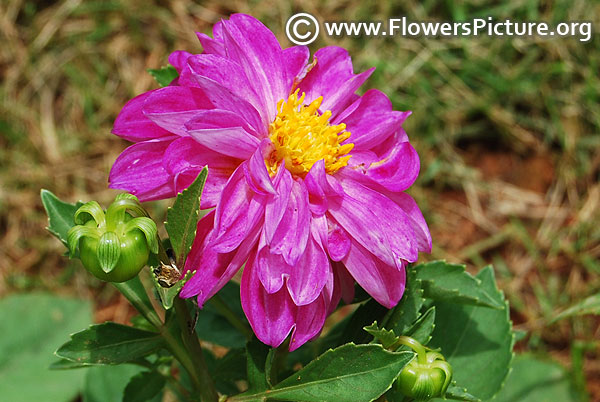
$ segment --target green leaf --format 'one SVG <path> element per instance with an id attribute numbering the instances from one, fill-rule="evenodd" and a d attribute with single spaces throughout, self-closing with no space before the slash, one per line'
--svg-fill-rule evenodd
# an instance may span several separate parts
<path id="1" fill-rule="evenodd" d="M 164 309 L 167 310 L 171 309 L 173 306 L 173 301 L 188 280 L 194 275 L 195 271 L 188 271 L 184 277 L 178 281 L 173 286 L 169 287 L 164 287 L 160 284 L 156 273 L 154 269 L 150 270 L 154 285 Z"/>
<path id="2" fill-rule="evenodd" d="M 422 264 L 412 268 L 416 273 L 421 282 L 425 297 L 440 301 L 447 301 L 456 303 L 467 304 L 503 309 L 503 305 L 498 303 L 486 290 L 482 288 L 480 281 L 466 272 L 464 265 L 450 264 L 443 261 L 436 261 Z"/>
<path id="3" fill-rule="evenodd" d="M 248 342 L 246 346 L 247 368 L 247 373 L 248 389 L 246 393 L 251 394 L 258 393 L 266 390 L 269 388 L 266 370 L 266 361 L 270 348 L 254 337 L 251 341 Z"/>
<path id="4" fill-rule="evenodd" d="M 495 304 L 502 304 L 506 307 L 502 310 L 478 306 L 457 304 L 446 301 L 438 301 L 434 303 L 436 310 L 435 328 L 429 346 L 433 348 L 441 347 L 441 352 L 452 367 L 454 372 L 454 380 L 468 389 L 470 393 L 484 400 L 489 399 L 499 391 L 508 373 L 511 360 L 514 338 L 509 317 L 509 310 L 503 294 L 497 289 L 492 268 L 487 266 L 477 276 L 478 282 L 483 290 L 492 298 Z"/>
<path id="5" fill-rule="evenodd" d="M 96 366 L 86 369 L 85 386 L 82 395 L 83 402 L 119 402 L 123 400 L 125 388 L 132 378 L 147 369 L 129 364 L 124 364 L 113 366 Z M 160 402 L 161 398 L 157 397 L 152 400 L 152 402 Z"/>
<path id="6" fill-rule="evenodd" d="M 41 293 L 32 293 L 28 294 L 13 294 L 0 300 L 0 400 L 14 402 L 47 401 L 66 402 L 73 401 L 83 386 L 84 370 L 49 370 L 48 368 L 55 359 L 53 352 L 56 346 L 71 333 L 89 324 L 92 318 L 92 310 L 89 301 L 63 298 Z"/>
<path id="7" fill-rule="evenodd" d="M 156 371 L 144 371 L 132 377 L 125 388 L 122 401 L 125 402 L 143 402 L 151 400 L 160 395 L 161 392 L 166 383 L 166 378 Z"/>
<path id="8" fill-rule="evenodd" d="M 395 334 L 393 330 L 388 330 L 380 328 L 379 327 L 376 320 L 374 323 L 369 326 L 365 327 L 364 326 L 364 330 L 373 336 L 377 340 L 381 343 L 384 348 L 387 349 L 391 346 L 395 344 L 399 337 Z"/>
<path id="9" fill-rule="evenodd" d="M 78 363 L 65 359 L 58 359 L 56 360 L 50 364 L 48 368 L 51 370 L 67 370 L 81 368 L 89 367 L 92 365 Z"/>
<path id="10" fill-rule="evenodd" d="M 291 376 L 279 383 L 272 389 L 257 393 L 246 393 L 232 397 L 230 401 L 243 401 L 272 399 L 292 401 L 314 401 L 323 402 L 332 401 L 339 402 L 372 401 L 384 393 L 390 387 L 406 364 L 413 358 L 414 354 L 409 352 L 394 353 L 385 350 L 379 345 L 361 345 L 347 344 L 328 351 Z"/>
<path id="11" fill-rule="evenodd" d="M 63 242 L 64 245 L 67 246 L 67 234 L 70 228 L 75 225 L 74 219 L 74 215 L 78 208 L 84 204 L 80 202 L 73 204 L 64 202 L 59 199 L 50 191 L 43 189 L 41 191 L 41 199 L 49 219 L 47 230 Z"/>
<path id="12" fill-rule="evenodd" d="M 146 331 L 112 322 L 108 322 L 103 324 L 93 325 L 87 329 L 72 335 L 70 340 L 56 351 L 56 356 L 79 363 L 96 364 L 119 364 L 132 361 L 156 351 L 163 347 L 163 340 L 157 333 Z"/>
<path id="13" fill-rule="evenodd" d="M 423 296 L 423 292 L 421 288 L 421 282 L 417 277 L 416 273 L 411 269 L 407 269 L 407 276 L 405 293 L 399 303 L 387 313 L 382 323 L 385 328 L 392 330 L 399 335 L 403 335 L 414 323 L 419 318 L 421 308 L 424 302 Z"/>
<path id="14" fill-rule="evenodd" d="M 165 224 L 177 261 L 176 266 L 183 267 L 186 258 L 194 239 L 199 215 L 200 200 L 208 172 L 207 167 L 204 167 L 191 185 L 180 193 L 177 196 L 173 206 L 167 210 L 167 221 Z"/>
<path id="15" fill-rule="evenodd" d="M 158 69 L 148 69 L 147 71 L 151 74 L 161 87 L 167 86 L 175 79 L 179 76 L 177 71 L 172 65 L 168 65 Z"/>
<path id="16" fill-rule="evenodd" d="M 408 328 L 406 335 L 407 335 L 413 338 L 423 345 L 427 345 L 431 339 L 431 335 L 435 327 L 435 316 L 436 318 L 435 306 L 433 306 L 424 313 L 414 324 L 409 330 Z"/>
<path id="17" fill-rule="evenodd" d="M 571 402 L 580 401 L 567 372 L 561 365 L 553 362 L 538 359 L 530 355 L 521 355 L 515 357 L 512 366 L 512 370 L 508 377 L 504 386 L 500 392 L 493 400 L 493 402 L 545 402 L 550 401 Z"/>
<path id="18" fill-rule="evenodd" d="M 467 389 L 456 385 L 456 382 L 453 381 L 446 391 L 445 398 L 448 399 L 463 401 L 470 402 L 478 402 L 481 400 L 467 392 Z"/>
<path id="19" fill-rule="evenodd" d="M 210 299 L 204 306 L 198 317 L 196 328 L 198 334 L 200 338 L 206 341 L 230 348 L 244 348 L 248 339 L 244 334 L 222 315 Z M 215 297 L 218 297 L 228 308 L 232 312 L 239 322 L 249 325 L 241 306 L 239 285 L 230 281 L 219 292 Z"/>
<path id="20" fill-rule="evenodd" d="M 552 321 L 553 322 L 569 317 L 578 315 L 595 314 L 597 315 L 600 314 L 600 293 L 588 297 L 579 303 L 578 303 L 568 308 L 556 316 Z"/>

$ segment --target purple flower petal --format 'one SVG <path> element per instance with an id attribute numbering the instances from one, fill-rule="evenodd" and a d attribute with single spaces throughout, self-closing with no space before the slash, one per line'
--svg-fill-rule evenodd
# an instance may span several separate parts
<path id="1" fill-rule="evenodd" d="M 290 265 L 295 266 L 305 249 L 309 235 L 310 227 L 310 212 L 308 206 L 308 195 L 304 182 L 294 179 L 287 206 L 270 244 L 270 252 L 276 254 L 281 254 L 286 262 Z"/>
<path id="2" fill-rule="evenodd" d="M 347 51 L 339 47 L 332 46 L 319 49 L 314 56 L 317 61 L 316 65 L 308 72 L 306 76 L 299 85 L 300 92 L 306 92 L 306 103 L 311 102 L 320 96 L 323 96 L 323 102 L 320 107 L 320 111 L 331 110 L 333 119 L 356 99 L 354 94 L 359 87 L 365 82 L 372 73 L 374 69 L 370 69 L 363 73 L 354 76 L 351 59 Z"/>
<path id="3" fill-rule="evenodd" d="M 319 160 L 314 164 L 304 180 L 309 196 L 309 203 L 312 213 L 319 215 L 324 214 L 328 207 L 328 198 L 341 196 L 343 194 L 343 190 L 337 181 L 332 177 L 326 174 L 324 162 L 323 160 Z"/>
<path id="4" fill-rule="evenodd" d="M 217 253 L 210 245 L 214 232 L 213 228 L 214 210 L 198 222 L 197 234 L 185 264 L 185 272 L 192 270 L 196 271 L 195 275 L 186 283 L 179 296 L 185 298 L 197 295 L 198 304 L 200 307 L 229 281 L 242 266 L 252 249 L 256 247 L 259 231 L 255 230 L 243 241 L 237 250 L 227 253 Z"/>
<path id="5" fill-rule="evenodd" d="M 145 102 L 156 90 L 152 90 L 137 96 L 129 101 L 123 108 L 117 117 L 115 121 L 112 133 L 129 141 L 136 142 L 172 136 L 173 134 L 155 124 L 147 117 L 142 113 L 142 109 Z"/>
<path id="6" fill-rule="evenodd" d="M 233 14 L 228 21 L 223 22 L 223 37 L 228 57 L 241 66 L 249 80 L 255 87 L 257 93 L 262 99 L 263 108 L 269 122 L 275 119 L 277 102 L 282 99 L 287 99 L 291 85 L 288 79 L 283 57 L 283 52 L 274 34 L 259 21 L 252 17 L 242 14 Z"/>
<path id="7" fill-rule="evenodd" d="M 179 137 L 172 142 L 163 155 L 163 163 L 166 170 L 174 179 L 176 192 L 180 192 L 187 188 L 196 178 L 200 171 L 205 166 L 209 166 L 209 173 L 203 191 L 201 199 L 201 208 L 204 209 L 215 207 L 223 188 L 234 171 L 241 162 L 240 160 L 224 156 L 213 151 L 197 143 L 194 139 L 187 137 Z"/>
<path id="8" fill-rule="evenodd" d="M 275 195 L 277 194 L 270 177 L 265 164 L 265 155 L 270 152 L 271 142 L 268 140 L 264 140 L 254 153 L 248 162 L 244 164 L 244 174 L 248 184 L 252 190 L 256 193 L 264 195 L 269 195 L 267 194 Z"/>
<path id="9" fill-rule="evenodd" d="M 382 305 L 388 308 L 394 307 L 398 302 L 404 293 L 406 277 L 404 262 L 400 268 L 386 264 L 368 251 L 357 242 L 353 241 L 350 251 L 343 262 L 349 272 L 362 288 L 366 291 L 378 302 Z"/>
<path id="10" fill-rule="evenodd" d="M 143 113 L 157 125 L 170 132 L 182 136 L 186 136 L 185 123 L 191 119 L 199 110 L 212 109 L 213 105 L 208 99 L 204 92 L 196 88 L 177 86 L 170 86 L 156 90 L 152 93 L 145 102 L 143 108 Z"/>
<path id="11" fill-rule="evenodd" d="M 416 261 L 418 256 L 418 249 L 412 226 L 402 209 L 387 197 L 375 191 L 370 189 L 351 179 L 339 181 L 344 189 L 345 195 L 339 202 L 331 203 L 328 212 L 346 231 L 354 239 L 372 253 L 387 264 L 394 266 L 398 258 L 410 261 Z"/>
<path id="12" fill-rule="evenodd" d="M 171 53 L 168 58 L 169 63 L 176 69 L 179 74 L 186 65 L 188 58 L 193 55 L 186 51 L 178 50 Z"/>
<path id="13" fill-rule="evenodd" d="M 216 109 L 226 110 L 236 113 L 245 121 L 258 133 L 262 136 L 266 136 L 267 128 L 267 124 L 263 121 L 260 113 L 251 103 L 241 98 L 227 88 L 212 79 L 199 75 L 192 75 L 188 77 L 194 81 L 198 88 L 202 89 Z"/>
<path id="14" fill-rule="evenodd" d="M 281 165 L 274 180 L 274 184 L 277 194 L 274 196 L 268 198 L 265 209 L 265 219 L 264 230 L 265 240 L 267 244 L 271 243 L 276 230 L 286 210 L 290 196 L 293 180 L 293 179 L 289 171 L 282 166 Z"/>
<path id="15" fill-rule="evenodd" d="M 304 252 L 294 267 L 290 270 L 289 277 L 287 281 L 287 287 L 292 299 L 297 306 L 303 306 L 313 302 L 320 294 L 327 280 L 329 271 L 331 272 L 330 264 L 326 254 L 321 245 L 310 235 Z"/>
<path id="16" fill-rule="evenodd" d="M 346 256 L 350 249 L 351 239 L 343 228 L 339 226 L 336 222 L 329 218 L 328 222 L 327 247 L 328 253 L 330 257 L 333 261 L 340 261 Z"/>
<path id="17" fill-rule="evenodd" d="M 259 140 L 245 129 L 246 123 L 233 113 L 228 111 L 215 109 L 213 110 L 205 110 L 196 112 L 195 116 L 184 125 L 189 135 L 200 144 L 214 151 L 235 158 L 247 160 L 255 151 L 259 144 Z"/>
<path id="18" fill-rule="evenodd" d="M 264 110 L 265 106 L 262 102 L 262 98 L 258 96 L 254 89 L 255 87 L 248 79 L 240 65 L 225 57 L 209 54 L 193 55 L 188 61 L 192 78 L 197 80 L 197 77 L 204 77 L 214 81 L 226 88 L 241 98 L 250 102 L 258 110 Z M 268 124 L 270 121 L 265 120 L 264 123 Z"/>
<path id="19" fill-rule="evenodd" d="M 243 272 L 241 283 L 241 301 L 243 309 L 255 334 L 259 340 L 266 344 L 276 347 L 280 346 L 287 337 L 294 326 L 296 313 L 296 307 L 293 303 L 286 289 L 282 287 L 279 292 L 271 294 L 267 293 L 263 287 L 258 277 L 255 267 L 255 253 L 253 252 L 250 256 Z"/>
<path id="20" fill-rule="evenodd" d="M 162 161 L 163 155 L 173 139 L 162 141 L 148 141 L 135 144 L 125 149 L 119 156 L 113 165 L 109 177 L 109 187 L 115 189 L 126 190 L 137 196 L 142 201 L 146 201 L 173 197 L 175 193 L 173 185 L 172 177 L 164 168 Z"/>
<path id="21" fill-rule="evenodd" d="M 351 178 L 373 189 L 381 192 L 384 189 L 394 192 L 404 191 L 412 185 L 417 178 L 420 168 L 420 163 L 418 155 L 416 151 L 409 142 L 397 142 L 389 146 L 384 155 L 378 156 L 371 152 L 355 152 L 349 162 L 349 166 L 340 172 L 340 176 Z"/>
<path id="22" fill-rule="evenodd" d="M 387 193 L 387 196 L 399 206 L 405 213 L 409 219 L 417 239 L 418 243 L 419 251 L 430 253 L 432 248 L 432 238 L 426 222 L 415 200 L 408 194 L 401 192 L 395 193 Z"/>
<path id="23" fill-rule="evenodd" d="M 376 89 L 372 89 L 367 92 L 332 121 L 333 124 L 345 123 L 347 131 L 351 132 L 350 142 L 354 143 L 354 150 L 363 150 L 370 149 L 379 144 L 401 128 L 402 124 L 410 114 L 412 112 L 400 112 L 392 110 L 392 105 L 386 95 Z"/>
<path id="24" fill-rule="evenodd" d="M 322 330 L 327 314 L 327 308 L 328 304 L 323 295 L 319 295 L 319 297 L 310 304 L 298 307 L 295 319 L 296 324 L 291 337 L 289 348 L 290 351 L 294 351 L 305 343 L 315 338 Z"/>
<path id="25" fill-rule="evenodd" d="M 211 54 L 215 54 L 225 56 L 226 54 L 225 48 L 223 43 L 222 32 L 222 21 L 217 21 L 213 27 L 213 33 L 214 39 L 207 35 L 203 33 L 195 32 L 203 48 L 205 53 Z"/>
<path id="26" fill-rule="evenodd" d="M 307 46 L 294 46 L 283 50 L 283 55 L 282 60 L 286 63 L 286 67 L 287 78 L 288 82 L 294 82 L 295 79 L 301 75 L 307 65 L 310 56 L 310 52 Z"/>
<path id="27" fill-rule="evenodd" d="M 216 209 L 215 230 L 215 239 L 211 242 L 211 246 L 218 252 L 225 253 L 234 250 L 254 228 L 262 217 L 264 212 L 264 204 L 260 200 L 260 196 L 251 191 L 245 179 L 242 165 L 236 169 L 223 189 L 219 202 Z"/>
<path id="28" fill-rule="evenodd" d="M 259 244 L 259 249 L 255 264 L 255 269 L 257 270 L 257 274 L 266 292 L 270 294 L 277 292 L 282 288 L 286 278 L 288 278 L 291 272 L 294 268 L 287 264 L 280 254 L 274 254 L 269 251 L 269 247 L 264 242 L 264 237 Z"/>

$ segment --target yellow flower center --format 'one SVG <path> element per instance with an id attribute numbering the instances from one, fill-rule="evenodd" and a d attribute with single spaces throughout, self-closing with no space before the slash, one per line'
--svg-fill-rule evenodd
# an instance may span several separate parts
<path id="1" fill-rule="evenodd" d="M 324 160 L 325 169 L 328 174 L 332 174 L 347 165 L 351 155 L 347 155 L 354 147 L 353 143 L 341 144 L 350 137 L 351 133 L 345 130 L 346 124 L 332 125 L 328 122 L 332 115 L 329 110 L 320 115 L 318 110 L 324 98 L 320 97 L 308 105 L 304 105 L 305 94 L 298 98 L 298 89 L 286 101 L 283 99 L 279 101 L 277 106 L 278 114 L 269 129 L 271 142 L 273 143 L 274 149 L 265 162 L 271 175 L 275 174 L 281 161 L 285 159 L 285 166 L 293 175 L 304 177 L 318 160 Z"/>

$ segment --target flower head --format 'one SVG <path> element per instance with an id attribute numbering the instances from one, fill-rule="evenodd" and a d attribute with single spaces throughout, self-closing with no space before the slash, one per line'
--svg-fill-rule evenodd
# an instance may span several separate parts
<path id="1" fill-rule="evenodd" d="M 181 291 L 181 297 L 197 297 L 200 306 L 230 280 L 245 262 L 241 285 L 242 306 L 257 337 L 269 345 L 278 346 L 291 334 L 290 349 L 295 349 L 320 333 L 328 313 L 334 310 L 341 299 L 352 301 L 355 281 L 384 306 L 392 308 L 404 293 L 406 264 L 417 260 L 418 252 L 431 250 L 431 239 L 425 220 L 413 199 L 403 192 L 415 181 L 419 170 L 419 158 L 401 126 L 410 112 L 393 111 L 390 100 L 379 90 L 368 90 L 360 97 L 356 92 L 373 71 L 354 74 L 351 60 L 344 48 L 325 47 L 316 52 L 310 64 L 308 47 L 300 46 L 282 49 L 275 37 L 263 24 L 248 15 L 236 14 L 214 25 L 213 38 L 198 33 L 204 53 L 175 52 L 168 59 L 181 75 L 170 86 L 145 93 L 129 101 L 117 119 L 113 133 L 136 143 L 121 153 L 110 172 L 111 187 L 129 190 L 143 201 L 172 197 L 188 186 L 206 164 L 210 169 L 200 207 L 216 208 L 199 221 L 197 234 L 184 270 L 197 270 Z"/>

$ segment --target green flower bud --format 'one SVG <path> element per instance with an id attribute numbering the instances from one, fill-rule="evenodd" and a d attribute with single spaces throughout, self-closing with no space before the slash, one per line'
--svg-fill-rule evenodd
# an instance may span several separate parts
<path id="1" fill-rule="evenodd" d="M 157 227 L 155 223 L 151 220 L 135 196 L 128 194 L 120 194 L 110 206 L 105 213 L 96 201 L 90 201 L 79 208 L 76 212 L 74 218 L 76 225 L 69 230 L 67 238 L 71 258 L 79 248 L 79 256 L 85 268 L 99 279 L 112 282 L 123 282 L 135 277 L 146 264 L 150 253 L 158 253 Z"/>
<path id="2" fill-rule="evenodd" d="M 417 354 L 413 360 L 407 364 L 401 372 L 396 382 L 396 386 L 401 393 L 418 401 L 427 401 L 433 398 L 443 397 L 452 379 L 452 369 L 450 365 L 441 354 L 433 351 L 427 351 L 420 343 L 413 339 L 408 337 L 400 337 L 402 343 L 412 348 Z"/>

